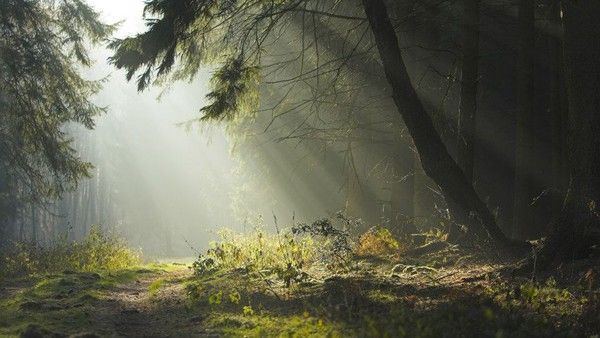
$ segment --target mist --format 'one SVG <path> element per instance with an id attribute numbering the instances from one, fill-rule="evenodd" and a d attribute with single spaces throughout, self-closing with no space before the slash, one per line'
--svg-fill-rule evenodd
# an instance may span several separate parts
<path id="1" fill-rule="evenodd" d="M 600 85 L 600 1 L 525 0 L 330 0 L 0 0 L 0 336 L 14 337 L 534 337 L 599 337 L 600 304 L 600 102 L 597 98 Z"/>
<path id="2" fill-rule="evenodd" d="M 301 182 L 298 171 L 304 170 L 307 150 L 297 146 L 290 148 L 277 143 L 271 134 L 260 135 L 259 156 L 248 156 L 235 148 L 236 142 L 244 143 L 228 134 L 225 124 L 189 122 L 198 118 L 204 105 L 212 70 L 203 68 L 193 81 L 182 81 L 140 92 L 133 83 L 126 80 L 124 72 L 116 70 L 106 62 L 112 53 L 102 46 L 91 49 L 94 65 L 83 73 L 92 80 L 104 79 L 102 90 L 91 99 L 98 105 L 107 108 L 107 112 L 98 118 L 93 131 L 75 127 L 69 131 L 74 135 L 76 147 L 82 158 L 94 164 L 93 177 L 88 181 L 83 181 L 77 190 L 68 194 L 63 201 L 83 199 L 60 217 L 69 224 L 71 238 L 83 236 L 90 225 L 96 224 L 125 236 L 132 245 L 140 247 L 147 256 L 191 256 L 206 249 L 222 227 L 245 232 L 259 225 L 275 229 L 275 222 L 307 221 L 331 215 L 343 207 L 343 185 L 330 177 L 323 177 L 316 191 Z M 120 38 L 142 32 L 144 28 L 142 17 L 144 2 L 92 1 L 92 5 L 101 12 L 103 21 L 117 24 L 118 29 L 114 36 Z M 267 172 L 258 162 L 266 157 L 276 173 Z M 314 168 L 320 155 L 308 154 Z"/>

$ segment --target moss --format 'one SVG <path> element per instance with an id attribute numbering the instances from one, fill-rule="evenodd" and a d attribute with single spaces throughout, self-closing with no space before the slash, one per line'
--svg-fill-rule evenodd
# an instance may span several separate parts
<path id="1" fill-rule="evenodd" d="M 159 278 L 152 282 L 148 287 L 149 296 L 152 297 L 153 297 L 157 296 L 161 288 L 165 285 L 167 281 L 163 278 Z"/>
<path id="2" fill-rule="evenodd" d="M 376 302 L 385 303 L 390 303 L 398 301 L 398 297 L 392 293 L 382 290 L 372 290 L 368 292 L 367 297 L 371 300 Z"/>
<path id="3" fill-rule="evenodd" d="M 60 334 L 75 334 L 82 328 L 93 329 L 99 333 L 105 332 L 110 335 L 110 331 L 103 327 L 104 323 L 95 323 L 92 318 L 95 311 L 94 307 L 98 301 L 105 299 L 111 290 L 120 285 L 132 282 L 148 274 L 158 274 L 172 268 L 167 264 L 128 268 L 111 272 L 76 272 L 68 271 L 37 277 L 32 286 L 25 286 L 18 292 L 10 297 L 0 300 L 0 336 L 17 336 L 31 325 L 38 325 L 40 332 L 50 332 Z"/>
<path id="4" fill-rule="evenodd" d="M 270 313 L 262 313 L 258 315 L 246 315 L 242 314 L 236 315 L 214 314 L 206 323 L 221 331 L 225 336 L 238 337 L 263 337 L 267 336 L 274 337 L 348 337 L 350 332 L 344 332 L 340 324 L 321 319 L 307 315 L 295 315 L 287 316 L 277 315 Z"/>

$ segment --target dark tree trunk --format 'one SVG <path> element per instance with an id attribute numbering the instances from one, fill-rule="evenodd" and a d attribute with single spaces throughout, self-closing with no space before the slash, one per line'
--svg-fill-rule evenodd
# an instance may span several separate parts
<path id="1" fill-rule="evenodd" d="M 598 206 L 600 198 L 600 98 L 597 93 L 600 88 L 600 13 L 600 1 L 582 1 L 574 2 L 569 0 L 562 3 L 563 8 L 565 76 L 569 106 L 569 160 L 570 182 L 561 213 L 541 254 L 542 262 L 547 263 L 557 260 L 572 259 L 584 254 L 591 245 L 598 242 L 600 234 L 600 217 Z"/>
<path id="2" fill-rule="evenodd" d="M 458 165 L 451 157 L 442 141 L 415 90 L 408 75 L 399 47 L 396 34 L 388 16 L 383 0 L 363 0 L 363 6 L 375 39 L 386 76 L 392 88 L 394 101 L 412 137 L 420 158 L 424 170 L 441 188 L 446 198 L 454 201 L 456 206 L 452 210 L 454 215 L 458 215 L 462 219 L 470 221 L 466 224 L 471 230 L 476 232 L 485 229 L 491 238 L 501 245 L 509 245 L 513 243 L 499 229 L 492 214 L 476 193 L 472 185 L 467 179 Z M 468 217 L 471 213 L 475 217 Z"/>
<path id="3" fill-rule="evenodd" d="M 479 0 L 463 0 L 462 34 L 463 38 L 462 49 L 461 87 L 458 126 L 457 159 L 468 181 L 473 181 L 474 154 L 474 149 L 476 140 L 475 129 L 477 106 L 478 82 L 479 42 Z"/>
<path id="4" fill-rule="evenodd" d="M 516 82 L 517 100 L 515 166 L 515 188 L 514 205 L 513 236 L 517 238 L 527 237 L 527 229 L 534 226 L 534 213 L 530 206 L 534 196 L 533 178 L 534 168 L 533 164 L 534 154 L 533 106 L 534 94 L 534 58 L 535 24 L 534 18 L 535 0 L 520 0 L 518 8 L 518 32 L 519 36 L 518 47 L 518 58 Z"/>
<path id="5" fill-rule="evenodd" d="M 568 124 L 568 105 L 567 101 L 563 66 L 564 62 L 563 58 L 562 31 L 560 23 L 560 3 L 553 3 L 550 10 L 549 19 L 550 27 L 554 28 L 548 36 L 549 42 L 549 67 L 551 74 L 550 90 L 549 97 L 550 121 L 552 137 L 551 138 L 551 174 L 552 180 L 551 203 L 551 216 L 553 219 L 558 217 L 565 195 L 568 183 L 567 152 L 567 135 L 566 131 Z"/>

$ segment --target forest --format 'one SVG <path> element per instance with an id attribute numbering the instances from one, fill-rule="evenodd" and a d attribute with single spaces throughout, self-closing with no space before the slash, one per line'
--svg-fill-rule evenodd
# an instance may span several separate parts
<path id="1" fill-rule="evenodd" d="M 600 337 L 600 0 L 0 0 L 0 337 Z"/>

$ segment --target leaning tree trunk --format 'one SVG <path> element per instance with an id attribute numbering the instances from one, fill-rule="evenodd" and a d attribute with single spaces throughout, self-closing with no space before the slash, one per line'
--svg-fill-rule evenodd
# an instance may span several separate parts
<path id="1" fill-rule="evenodd" d="M 387 79 L 391 86 L 395 103 L 417 148 L 424 171 L 434 182 L 440 186 L 446 198 L 452 200 L 452 212 L 464 220 L 470 220 L 466 225 L 473 231 L 478 232 L 483 228 L 496 243 L 506 246 L 513 244 L 502 232 L 497 225 L 494 217 L 485 204 L 479 197 L 457 163 L 450 156 L 413 86 L 407 72 L 398 43 L 396 34 L 388 16 L 383 0 L 363 0 L 362 3 L 376 43 Z"/>
<path id="2" fill-rule="evenodd" d="M 593 244 L 597 244 L 600 233 L 600 215 L 599 210 L 600 194 L 600 98 L 597 93 L 600 88 L 600 20 L 600 1 L 584 0 L 576 2 L 570 0 L 563 1 L 564 53 L 566 83 L 569 106 L 569 123 L 570 185 L 562 209 L 540 257 L 545 264 L 558 260 L 571 259 L 581 255 Z"/>

